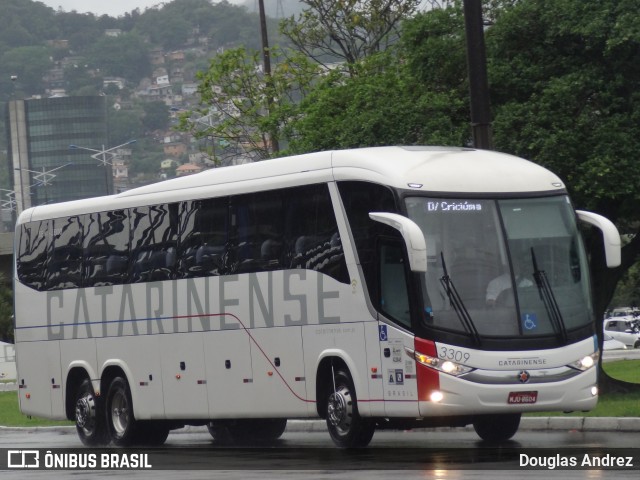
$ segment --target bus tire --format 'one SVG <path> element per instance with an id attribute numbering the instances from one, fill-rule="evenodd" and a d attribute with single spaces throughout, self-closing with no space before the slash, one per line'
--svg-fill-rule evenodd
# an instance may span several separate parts
<path id="1" fill-rule="evenodd" d="M 501 414 L 481 415 L 474 418 L 473 425 L 474 429 L 480 438 L 488 442 L 498 443 L 503 442 L 512 438 L 518 430 L 521 417 L 521 413 L 515 414 Z"/>
<path id="2" fill-rule="evenodd" d="M 159 422 L 149 421 L 145 421 L 136 423 L 136 444 L 146 446 L 160 446 L 164 444 L 168 436 L 170 431 L 169 427 Z"/>
<path id="3" fill-rule="evenodd" d="M 271 442 L 280 438 L 286 429 L 287 419 L 260 419 L 253 421 L 249 421 L 248 427 L 251 427 L 247 430 L 253 435 L 256 441 L 261 442 Z"/>
<path id="4" fill-rule="evenodd" d="M 330 435 L 335 445 L 342 448 L 356 448 L 368 446 L 375 431 L 375 422 L 369 419 L 362 418 L 359 414 L 355 389 L 352 378 L 348 371 L 342 369 L 335 372 L 334 382 L 335 390 L 333 386 L 329 389 L 327 402 L 326 421 Z"/>
<path id="5" fill-rule="evenodd" d="M 216 443 L 237 444 L 270 443 L 280 438 L 286 429 L 287 419 L 240 419 L 242 420 L 216 421 L 211 421 L 207 426 L 209 432 L 213 439 Z"/>
<path id="6" fill-rule="evenodd" d="M 128 446 L 134 444 L 137 439 L 137 423 L 134 416 L 130 387 L 126 379 L 121 377 L 115 377 L 110 384 L 107 395 L 106 402 L 106 417 L 107 429 L 112 442 L 118 446 Z"/>
<path id="7" fill-rule="evenodd" d="M 105 415 L 103 405 L 101 399 L 96 397 L 91 382 L 86 378 L 78 387 L 76 391 L 75 414 L 75 424 L 78 435 L 83 444 L 87 446 L 102 446 L 109 443 L 109 438 L 105 423 Z"/>
<path id="8" fill-rule="evenodd" d="M 229 444 L 233 442 L 229 429 L 225 422 L 216 421 L 212 421 L 207 424 L 207 428 L 214 442 L 217 443 Z"/>

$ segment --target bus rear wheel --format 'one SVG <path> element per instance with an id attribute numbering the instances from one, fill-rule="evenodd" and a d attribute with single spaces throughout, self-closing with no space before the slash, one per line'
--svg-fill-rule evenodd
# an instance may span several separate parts
<path id="1" fill-rule="evenodd" d="M 331 388 L 327 400 L 326 422 L 331 437 L 336 446 L 343 448 L 355 448 L 368 446 L 375 431 L 375 423 L 371 420 L 362 418 L 358 412 L 357 400 L 353 382 L 348 370 L 338 370 L 334 376 L 334 384 Z"/>
<path id="2" fill-rule="evenodd" d="M 149 421 L 145 421 L 136 423 L 136 444 L 146 446 L 159 446 L 164 444 L 168 436 L 170 431 L 169 427 L 159 422 Z"/>
<path id="3" fill-rule="evenodd" d="M 105 424 L 105 415 L 102 403 L 97 396 L 96 398 L 91 382 L 86 378 L 79 386 L 76 392 L 75 415 L 75 424 L 78 435 L 84 445 L 89 446 L 99 446 L 106 445 L 109 441 L 108 433 Z"/>
<path id="4" fill-rule="evenodd" d="M 521 418 L 521 413 L 515 414 L 502 414 L 482 415 L 475 417 L 473 424 L 474 429 L 480 438 L 488 442 L 496 443 L 505 441 L 511 439 L 518 430 Z"/>
<path id="5" fill-rule="evenodd" d="M 127 380 L 121 377 L 115 377 L 110 384 L 107 395 L 106 404 L 106 422 L 109 435 L 113 443 L 118 446 L 128 446 L 133 444 L 136 440 L 137 426 L 133 411 L 133 407 L 130 388 Z"/>

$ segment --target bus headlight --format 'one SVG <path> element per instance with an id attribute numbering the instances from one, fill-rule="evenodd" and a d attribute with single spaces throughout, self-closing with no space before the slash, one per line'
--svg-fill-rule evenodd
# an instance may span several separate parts
<path id="1" fill-rule="evenodd" d="M 569 364 L 570 367 L 581 371 L 585 371 L 593 367 L 597 364 L 599 357 L 599 352 L 594 352 L 593 354 L 586 356 L 581 359 Z"/>
<path id="2" fill-rule="evenodd" d="M 467 373 L 473 370 L 473 368 L 447 360 L 445 360 L 434 357 L 416 351 L 413 352 L 413 356 L 417 362 L 421 364 L 447 374 L 454 376 L 459 376 Z"/>

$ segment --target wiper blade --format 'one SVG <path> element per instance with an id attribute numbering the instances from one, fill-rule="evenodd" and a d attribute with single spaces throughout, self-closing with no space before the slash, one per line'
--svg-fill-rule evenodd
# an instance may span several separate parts
<path id="1" fill-rule="evenodd" d="M 533 248 L 531 248 L 531 254 L 534 271 L 534 278 L 539 291 L 540 297 L 544 304 L 553 328 L 555 332 L 563 343 L 567 343 L 568 337 L 566 327 L 557 301 L 547 277 L 545 271 L 539 269 L 536 256 Z"/>
<path id="2" fill-rule="evenodd" d="M 439 279 L 446 293 L 465 330 L 471 335 L 477 346 L 481 345 L 481 339 L 480 335 L 457 290 L 451 278 L 448 274 L 444 257 L 443 252 L 441 252 L 441 259 L 443 270 L 443 276 Z"/>

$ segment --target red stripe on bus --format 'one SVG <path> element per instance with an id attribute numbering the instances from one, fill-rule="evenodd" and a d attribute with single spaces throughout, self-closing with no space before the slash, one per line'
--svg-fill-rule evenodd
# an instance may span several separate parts
<path id="1" fill-rule="evenodd" d="M 439 378 L 439 373 L 434 369 L 428 367 L 416 361 L 417 372 L 418 401 L 429 401 L 431 393 L 440 389 Z M 437 352 L 435 342 L 418 338 L 416 336 L 414 344 L 416 352 L 419 352 L 437 358 Z"/>

